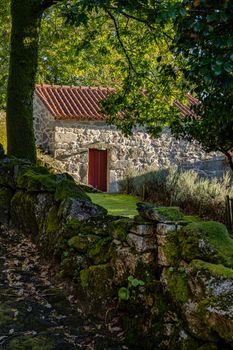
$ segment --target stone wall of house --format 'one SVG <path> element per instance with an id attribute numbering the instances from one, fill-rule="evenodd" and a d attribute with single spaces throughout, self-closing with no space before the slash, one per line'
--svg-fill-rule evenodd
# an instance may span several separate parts
<path id="1" fill-rule="evenodd" d="M 66 170 L 83 183 L 87 183 L 88 163 L 88 149 L 95 148 L 108 150 L 108 169 L 109 191 L 116 193 L 119 189 L 118 181 L 128 174 L 136 174 L 148 171 L 153 169 L 175 165 L 181 166 L 183 164 L 195 169 L 195 164 L 201 161 L 211 159 L 214 168 L 214 160 L 222 161 L 218 154 L 206 154 L 197 143 L 189 143 L 185 140 L 179 141 L 172 137 L 168 129 L 157 139 L 151 137 L 142 130 L 135 131 L 132 136 L 127 138 L 113 126 L 109 126 L 102 122 L 83 122 L 75 123 L 71 121 L 56 121 L 55 128 L 54 156 L 65 164 Z"/>
<path id="2" fill-rule="evenodd" d="M 119 131 L 114 126 L 110 126 L 103 122 L 80 122 L 69 120 L 55 120 L 51 114 L 40 100 L 35 94 L 34 103 L 34 124 L 36 140 L 37 145 L 63 163 L 66 171 L 73 175 L 77 180 L 87 185 L 88 177 L 88 150 L 92 148 L 100 149 L 108 151 L 108 190 L 111 192 L 119 192 L 119 181 L 126 176 L 146 172 L 158 168 L 168 167 L 174 165 L 184 169 L 193 169 L 199 172 L 200 175 L 221 177 L 227 168 L 222 156 L 216 153 L 206 154 L 197 143 L 190 143 L 184 140 L 176 140 L 170 133 L 167 128 L 159 138 L 152 138 L 140 128 L 127 138 Z"/>
<path id="3" fill-rule="evenodd" d="M 52 153 L 53 152 L 54 142 L 54 118 L 45 106 L 41 101 L 37 95 L 34 95 L 33 106 L 33 122 L 35 133 L 36 144 L 44 150 Z"/>

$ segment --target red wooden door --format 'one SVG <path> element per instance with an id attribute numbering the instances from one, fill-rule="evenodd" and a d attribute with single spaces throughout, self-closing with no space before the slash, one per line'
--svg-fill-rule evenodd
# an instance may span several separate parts
<path id="1" fill-rule="evenodd" d="M 94 187 L 102 191 L 106 192 L 107 190 L 107 150 L 89 149 L 89 156 L 88 177 L 88 183 Z"/>

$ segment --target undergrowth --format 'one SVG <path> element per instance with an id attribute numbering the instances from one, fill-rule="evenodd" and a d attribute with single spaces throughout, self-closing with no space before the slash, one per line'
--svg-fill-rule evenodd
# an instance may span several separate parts
<path id="1" fill-rule="evenodd" d="M 195 214 L 199 216 L 224 222 L 225 220 L 225 202 L 227 194 L 228 195 L 233 198 L 233 183 L 232 185 L 230 174 L 228 173 L 220 180 L 215 178 L 209 179 L 201 177 L 193 170 L 186 171 L 178 170 L 177 167 L 173 167 L 166 169 L 161 169 L 149 172 L 144 174 L 132 176 L 126 180 L 122 180 L 121 185 L 122 190 L 140 197 L 143 195 L 145 201 L 152 201 L 161 205 L 178 206 L 186 213 Z"/>

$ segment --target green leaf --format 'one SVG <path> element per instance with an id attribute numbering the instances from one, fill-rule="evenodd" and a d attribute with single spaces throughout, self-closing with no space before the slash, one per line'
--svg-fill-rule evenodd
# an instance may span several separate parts
<path id="1" fill-rule="evenodd" d="M 220 75 L 222 72 L 222 66 L 217 64 L 217 66 L 216 64 L 213 68 L 213 72 L 214 70 L 215 75 Z"/>
<path id="2" fill-rule="evenodd" d="M 131 274 L 128 278 L 128 282 L 130 282 L 133 283 L 131 282 L 135 279 L 134 278 Z"/>
<path id="3" fill-rule="evenodd" d="M 232 72 L 233 68 L 233 66 L 229 63 L 225 63 L 224 66 L 223 65 L 225 71 L 229 73 Z"/>
<path id="4" fill-rule="evenodd" d="M 118 291 L 118 296 L 120 300 L 129 300 L 130 296 L 130 293 L 128 289 L 124 287 L 121 287 Z"/>

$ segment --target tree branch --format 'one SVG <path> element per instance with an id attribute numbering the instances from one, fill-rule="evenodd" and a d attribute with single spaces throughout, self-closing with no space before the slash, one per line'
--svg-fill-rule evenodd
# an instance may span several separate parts
<path id="1" fill-rule="evenodd" d="M 227 162 L 229 165 L 232 171 L 233 171 L 233 163 L 232 154 L 231 150 L 229 150 L 227 151 L 221 148 L 218 149 L 226 156 Z"/>
<path id="2" fill-rule="evenodd" d="M 56 5 L 55 4 L 63 1 L 65 0 L 43 0 L 41 4 L 42 9 L 45 10 L 52 6 L 52 5 Z"/>
<path id="3" fill-rule="evenodd" d="M 121 38 L 120 34 L 119 29 L 116 18 L 114 16 L 106 7 L 105 10 L 106 12 L 112 20 L 113 21 L 116 32 L 117 37 L 121 47 L 123 51 L 128 62 L 128 63 L 130 70 L 132 70 L 136 73 L 137 73 L 128 54 L 127 49 L 126 49 L 124 44 Z"/>
<path id="4" fill-rule="evenodd" d="M 132 19 L 141 23 L 143 23 L 150 29 L 154 31 L 157 29 L 154 26 L 150 24 L 148 20 L 139 18 L 135 16 L 130 14 L 123 11 L 119 11 L 116 7 L 109 7 L 109 9 L 116 10 L 118 10 L 120 14 L 121 14 L 127 18 L 130 19 Z M 172 39 L 167 33 L 163 31 L 163 33 L 168 39 L 172 40 Z"/>

